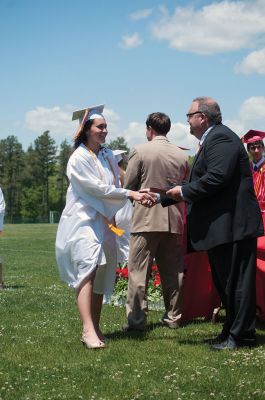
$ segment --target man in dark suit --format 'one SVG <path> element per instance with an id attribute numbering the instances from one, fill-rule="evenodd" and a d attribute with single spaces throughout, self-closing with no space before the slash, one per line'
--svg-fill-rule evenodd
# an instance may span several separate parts
<path id="1" fill-rule="evenodd" d="M 193 100 L 187 115 L 190 131 L 199 141 L 199 148 L 191 168 L 189 182 L 181 186 L 177 186 L 168 191 L 166 196 L 161 195 L 161 202 L 163 206 L 168 206 L 174 201 L 185 201 L 187 205 L 187 218 L 188 240 L 193 250 L 207 250 L 211 266 L 214 283 L 220 295 L 226 314 L 225 320 L 221 334 L 217 337 L 212 345 L 212 349 L 232 349 L 244 345 L 248 346 L 256 344 L 255 329 L 255 282 L 257 237 L 264 234 L 262 219 L 255 193 L 247 153 L 239 137 L 227 127 L 222 124 L 222 118 L 219 106 L 214 99 L 207 97 L 199 97 Z"/>

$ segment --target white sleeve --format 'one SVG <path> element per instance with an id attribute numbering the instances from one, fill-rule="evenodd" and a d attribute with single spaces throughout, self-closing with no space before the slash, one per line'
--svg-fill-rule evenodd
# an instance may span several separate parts
<path id="1" fill-rule="evenodd" d="M 4 230 L 3 229 L 3 224 L 5 208 L 5 202 L 3 194 L 1 188 L 0 189 L 0 231 Z"/>
<path id="2" fill-rule="evenodd" d="M 72 186 L 74 192 L 89 205 L 94 208 L 100 213 L 109 219 L 113 217 L 120 208 L 126 203 L 128 190 L 122 188 L 118 188 L 114 185 L 108 185 L 95 175 L 95 168 L 93 164 L 88 162 L 84 162 L 76 157 L 69 160 L 67 171 L 67 175 Z"/>

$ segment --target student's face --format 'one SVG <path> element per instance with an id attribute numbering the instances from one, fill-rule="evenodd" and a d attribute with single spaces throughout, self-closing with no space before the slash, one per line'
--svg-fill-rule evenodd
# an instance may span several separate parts
<path id="1" fill-rule="evenodd" d="M 107 125 L 105 119 L 101 118 L 98 118 L 94 119 L 90 129 L 88 132 L 88 143 L 99 144 L 99 145 L 105 143 L 106 137 L 108 132 L 107 129 Z"/>
<path id="2" fill-rule="evenodd" d="M 252 160 L 253 160 L 254 163 L 256 163 L 262 158 L 264 151 L 264 145 L 261 143 L 257 143 L 255 144 L 250 144 L 249 149 L 250 150 L 248 150 Z"/>

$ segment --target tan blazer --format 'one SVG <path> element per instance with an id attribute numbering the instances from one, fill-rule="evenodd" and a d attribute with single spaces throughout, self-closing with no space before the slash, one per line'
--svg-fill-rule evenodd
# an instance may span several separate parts
<path id="1" fill-rule="evenodd" d="M 130 156 L 128 166 L 125 175 L 125 188 L 132 190 L 138 190 L 142 188 L 156 187 L 157 188 L 168 188 L 173 185 L 181 184 L 182 181 L 187 179 L 189 170 L 188 165 L 188 157 L 186 153 L 177 146 L 169 142 L 166 136 L 159 135 L 155 137 L 152 141 L 135 146 Z M 133 208 L 131 233 L 144 232 L 169 232 L 183 234 L 183 212 L 184 204 L 180 203 L 164 208 L 159 204 L 149 209 L 134 201 Z"/>

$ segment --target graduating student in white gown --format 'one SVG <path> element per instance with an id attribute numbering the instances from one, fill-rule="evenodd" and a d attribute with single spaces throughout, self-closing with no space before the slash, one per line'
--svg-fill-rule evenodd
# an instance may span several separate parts
<path id="1" fill-rule="evenodd" d="M 105 339 L 100 330 L 99 323 L 102 304 L 103 294 L 111 291 L 115 280 L 115 268 L 117 264 L 117 256 L 115 235 L 108 225 L 113 222 L 113 218 L 116 213 L 126 202 L 128 198 L 148 203 L 153 201 L 150 195 L 143 194 L 117 187 L 119 181 L 118 166 L 111 151 L 101 146 L 105 141 L 107 133 L 107 125 L 102 113 L 104 107 L 81 110 L 83 119 L 75 138 L 75 150 L 69 160 L 67 167 L 67 175 L 70 183 L 67 193 L 66 204 L 59 223 L 56 240 L 56 257 L 60 276 L 68 285 L 76 290 L 77 296 L 77 305 L 83 324 L 83 332 L 81 340 L 88 348 L 101 348 L 105 346 Z"/>
<path id="2" fill-rule="evenodd" d="M 5 207 L 5 202 L 3 194 L 1 188 L 0 189 L 0 234 L 3 230 L 4 219 Z M 1 256 L 0 257 L 0 289 L 3 289 L 3 262 Z"/>

